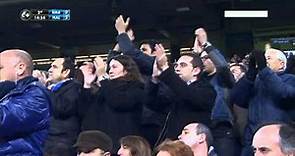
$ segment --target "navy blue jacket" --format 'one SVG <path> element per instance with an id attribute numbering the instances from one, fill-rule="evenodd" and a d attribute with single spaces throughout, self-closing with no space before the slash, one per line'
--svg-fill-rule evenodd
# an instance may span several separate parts
<path id="1" fill-rule="evenodd" d="M 220 51 L 212 46 L 208 47 L 206 50 L 211 60 L 214 64 L 216 68 L 216 73 L 210 76 L 207 76 L 211 84 L 214 88 L 217 94 L 215 101 L 214 106 L 212 110 L 211 118 L 214 122 L 212 123 L 223 122 L 228 122 L 232 124 L 233 122 L 233 117 L 232 113 L 230 109 L 230 90 L 233 86 L 235 82 L 234 78 L 223 55 L 219 52 Z"/>
<path id="2" fill-rule="evenodd" d="M 155 58 L 144 53 L 137 48 L 135 46 L 129 38 L 127 34 L 125 33 L 123 33 L 117 36 L 117 41 L 119 45 L 120 49 L 123 53 L 124 55 L 128 55 L 129 56 L 135 61 L 139 68 L 140 72 L 144 75 L 152 75 L 153 69 L 153 65 Z"/>
<path id="3" fill-rule="evenodd" d="M 295 96 L 295 76 L 290 74 L 282 73 L 284 72 L 277 73 L 273 72 L 270 68 L 266 67 L 263 70 L 259 72 L 254 83 L 250 81 L 244 76 L 237 84 L 234 88 L 232 92 L 232 100 L 238 105 L 245 108 L 248 108 L 249 113 L 248 118 L 248 124 L 245 131 L 245 139 L 246 143 L 250 145 L 251 143 L 254 132 L 257 126 L 266 122 L 289 122 L 290 118 L 285 107 L 293 103 L 286 102 L 289 100 L 294 100 Z"/>
<path id="4" fill-rule="evenodd" d="M 30 156 L 42 156 L 42 150 L 44 142 L 46 139 L 48 134 L 50 111 L 49 113 L 49 108 L 51 104 L 49 93 L 47 91 L 37 79 L 32 77 L 26 77 L 26 78 L 19 80 L 16 85 L 16 88 L 9 93 L 0 100 L 0 155 L 4 155 L 17 156 L 21 155 Z"/>

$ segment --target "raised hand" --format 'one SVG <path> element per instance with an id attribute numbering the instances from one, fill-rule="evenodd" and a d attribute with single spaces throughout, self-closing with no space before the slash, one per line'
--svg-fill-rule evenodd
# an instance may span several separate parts
<path id="1" fill-rule="evenodd" d="M 161 71 L 165 70 L 169 67 L 168 64 L 168 59 L 165 53 L 165 50 L 163 46 L 161 45 L 163 44 L 156 44 L 155 47 L 155 51 L 154 53 L 156 57 L 157 66 Z"/>
<path id="2" fill-rule="evenodd" d="M 199 46 L 201 46 L 201 47 L 206 43 L 208 42 L 207 34 L 205 30 L 203 28 L 199 28 L 195 30 L 195 34 L 198 39 Z"/>
<path id="3" fill-rule="evenodd" d="M 115 27 L 118 33 L 118 34 L 125 33 L 127 28 L 129 24 L 130 19 L 129 16 L 125 22 L 122 15 L 121 15 L 116 19 L 115 23 Z"/>
<path id="4" fill-rule="evenodd" d="M 101 57 L 97 56 L 94 60 L 94 62 L 93 62 L 96 69 L 96 74 L 98 77 L 105 76 L 106 74 L 106 64 Z"/>
<path id="5" fill-rule="evenodd" d="M 84 76 L 84 88 L 89 88 L 91 87 L 91 83 L 93 83 L 96 77 L 96 74 L 92 71 L 94 70 L 94 66 L 93 63 L 88 62 L 84 65 L 83 65 L 79 68 L 82 72 Z"/>

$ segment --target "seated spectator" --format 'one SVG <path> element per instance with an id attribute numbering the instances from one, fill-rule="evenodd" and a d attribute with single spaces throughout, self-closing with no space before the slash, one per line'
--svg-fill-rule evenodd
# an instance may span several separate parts
<path id="1" fill-rule="evenodd" d="M 151 149 L 149 143 L 143 138 L 139 136 L 135 136 L 129 135 L 131 136 L 126 136 L 121 138 L 120 141 L 121 146 L 117 153 L 120 156 L 151 156 Z"/>
<path id="2" fill-rule="evenodd" d="M 180 141 L 176 140 L 177 141 L 165 141 L 157 147 L 157 156 L 194 156 L 193 153 L 193 152 L 189 146 Z"/>
<path id="3" fill-rule="evenodd" d="M 110 156 L 111 154 L 110 152 L 113 146 L 111 138 L 106 134 L 103 132 L 96 130 L 93 130 L 89 131 L 85 131 L 80 133 L 76 143 L 74 144 L 74 148 L 76 149 L 78 156 Z"/>
<path id="4" fill-rule="evenodd" d="M 293 124 L 293 126 L 285 124 L 268 124 L 259 128 L 256 132 L 253 139 L 252 144 L 255 156 L 294 156 L 295 154 L 295 129 Z"/>
<path id="5" fill-rule="evenodd" d="M 182 132 L 178 137 L 178 139 L 186 144 L 191 147 L 192 151 L 194 152 L 194 156 L 217 156 L 212 145 L 213 145 L 213 137 L 210 130 L 206 125 L 199 123 L 193 123 L 186 125 L 182 131 Z"/>

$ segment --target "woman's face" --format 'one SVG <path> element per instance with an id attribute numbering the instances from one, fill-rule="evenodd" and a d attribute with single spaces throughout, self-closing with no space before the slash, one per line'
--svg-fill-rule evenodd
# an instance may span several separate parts
<path id="1" fill-rule="evenodd" d="M 118 61 L 113 59 L 112 59 L 110 63 L 109 64 L 110 68 L 109 72 L 109 76 L 111 80 L 116 79 L 122 77 L 124 77 L 127 73 L 124 69 L 123 65 Z"/>
<path id="2" fill-rule="evenodd" d="M 131 153 L 130 149 L 126 146 L 122 145 L 121 146 L 117 153 L 119 156 L 132 156 Z"/>

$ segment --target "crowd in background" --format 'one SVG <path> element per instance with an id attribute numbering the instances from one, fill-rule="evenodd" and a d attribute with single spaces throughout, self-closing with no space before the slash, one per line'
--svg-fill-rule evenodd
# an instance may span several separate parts
<path id="1" fill-rule="evenodd" d="M 115 22 L 115 28 L 118 33 L 116 46 L 109 52 L 106 62 L 100 56 L 89 62 L 84 62 L 78 66 L 71 57 L 56 58 L 47 71 L 34 70 L 32 59 L 29 53 L 18 49 L 4 50 L 0 55 L 0 155 L 21 155 L 70 156 L 81 155 L 105 156 L 109 155 L 132 156 L 240 156 L 262 155 L 285 156 L 295 155 L 295 129 L 294 125 L 295 115 L 295 56 L 287 56 L 280 50 L 269 47 L 263 51 L 255 49 L 243 58 L 235 55 L 230 59 L 226 59 L 220 50 L 210 43 L 205 29 L 199 27 L 194 31 L 195 39 L 192 52 L 182 53 L 178 60 L 170 62 L 161 43 L 154 40 L 144 40 L 138 48 L 134 43 L 134 33 L 129 24 L 130 18 L 125 19 L 120 15 Z"/>

